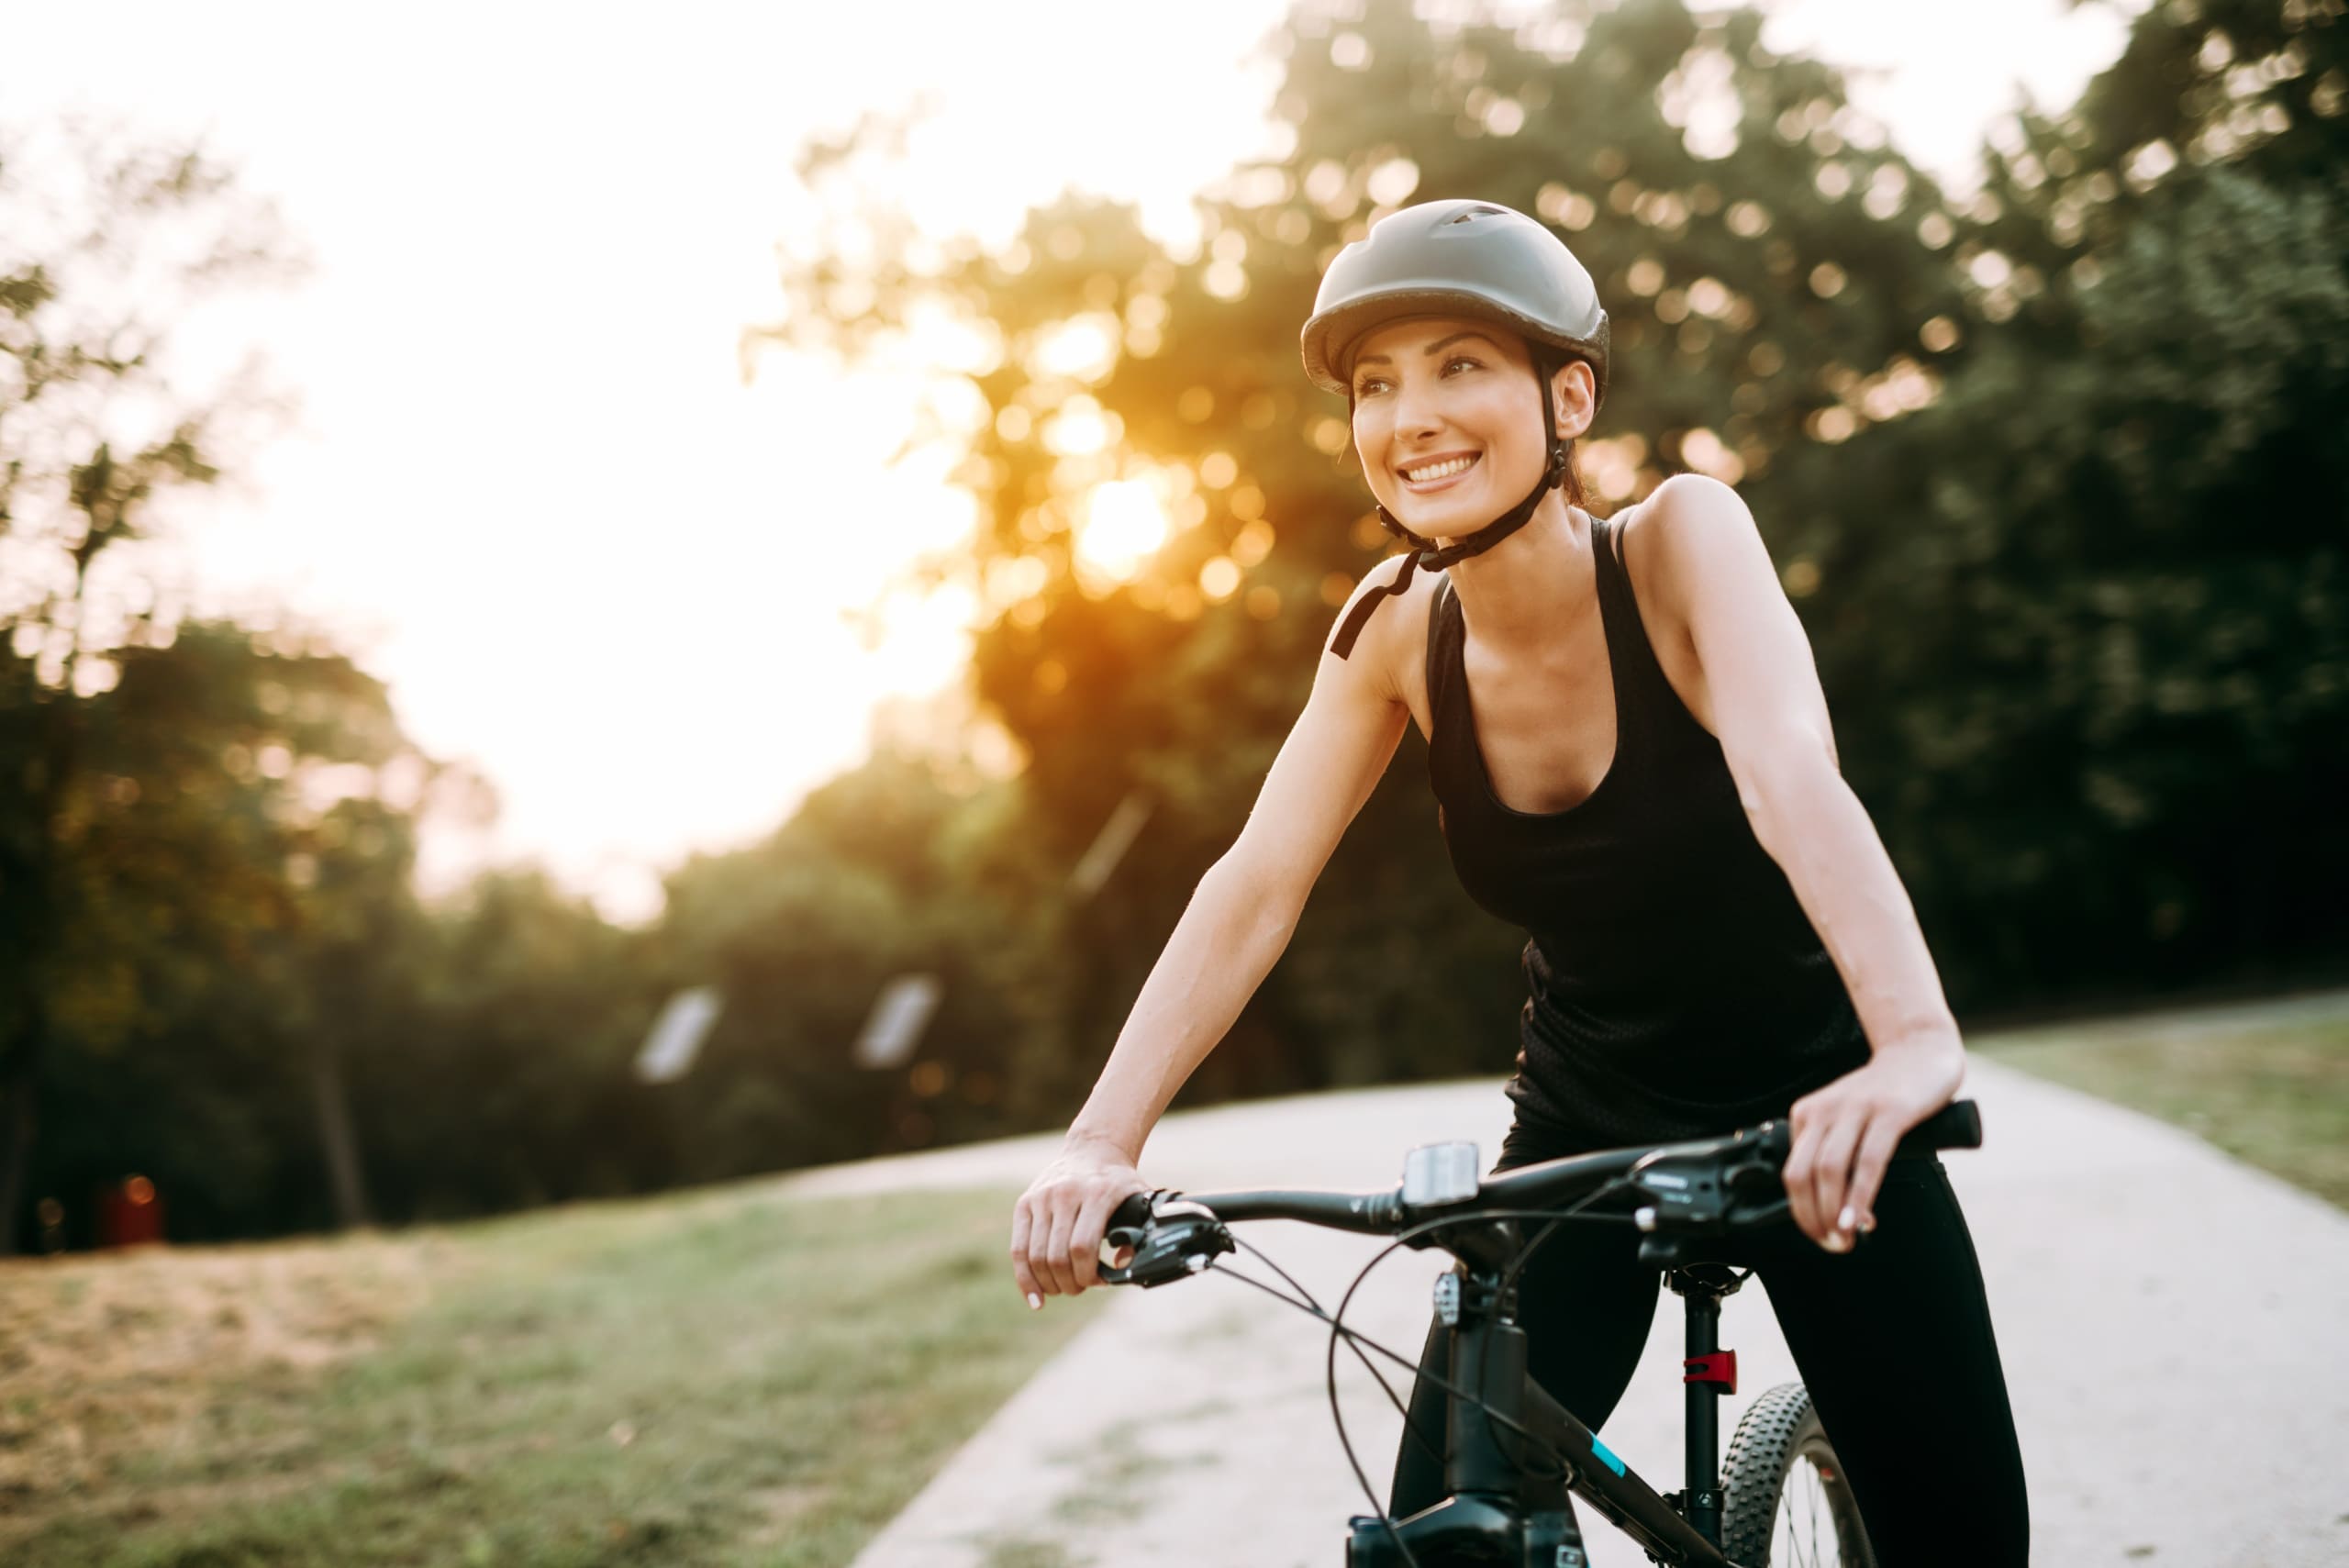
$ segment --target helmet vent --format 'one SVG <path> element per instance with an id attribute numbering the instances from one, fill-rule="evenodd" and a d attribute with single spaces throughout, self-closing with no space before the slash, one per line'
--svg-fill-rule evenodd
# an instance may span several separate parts
<path id="1" fill-rule="evenodd" d="M 1453 226 L 1469 223 L 1481 217 L 1490 217 L 1504 216 L 1506 210 L 1493 206 L 1479 205 L 1464 210 L 1449 220 L 1446 226 Z"/>

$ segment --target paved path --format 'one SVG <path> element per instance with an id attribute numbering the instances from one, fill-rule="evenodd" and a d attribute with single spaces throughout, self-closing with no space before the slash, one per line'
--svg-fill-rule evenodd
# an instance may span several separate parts
<path id="1" fill-rule="evenodd" d="M 1983 1106 L 1988 1148 L 1947 1159 L 1970 1218 L 1988 1284 L 2030 1475 L 2036 1562 L 2062 1567 L 2149 1562 L 2210 1568 L 2309 1568 L 2349 1562 L 2348 1217 L 2164 1125 L 1976 1059 L 1966 1091 Z M 1366 1506 L 1335 1440 L 1322 1385 L 1326 1334 L 1309 1320 L 1235 1283 L 1213 1278 L 1121 1296 L 1019 1393 L 857 1560 L 856 1568 L 1324 1568 L 1341 1560 L 1344 1519 Z M 1508 1109 L 1495 1082 L 1262 1101 L 1167 1118 L 1145 1152 L 1145 1174 L 1194 1190 L 1255 1184 L 1372 1186 L 1391 1183 L 1409 1145 L 1461 1136 L 1497 1152 Z M 1641 1371 L 1604 1435 L 1653 1485 L 1679 1485 L 1678 1312 L 1665 1301 Z M 793 1184 L 813 1192 L 1023 1183 L 1058 1140 L 1045 1137 L 811 1173 Z M 1417 1351 L 1436 1259 L 1403 1252 L 1373 1275 L 1349 1318 L 1398 1351 Z M 1740 1353 L 1741 1391 L 1724 1404 L 1724 1435 L 1751 1397 L 1795 1373 L 1757 1287 L 1726 1303 L 1722 1340 Z M 1376 1244 L 1286 1223 L 1248 1228 L 1247 1236 L 1325 1298 L 1340 1290 Z M 1341 1368 L 1347 1427 L 1373 1482 L 1383 1490 L 1400 1422 L 1357 1365 Z M 1641 1568 L 1644 1554 L 1584 1511 L 1598 1568 Z"/>

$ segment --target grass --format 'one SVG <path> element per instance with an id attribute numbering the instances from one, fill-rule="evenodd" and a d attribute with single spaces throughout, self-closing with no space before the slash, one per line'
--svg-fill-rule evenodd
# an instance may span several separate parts
<path id="1" fill-rule="evenodd" d="M 1002 1255 L 1009 1193 L 815 1198 L 757 1184 L 641 1202 L 569 1208 L 475 1225 L 348 1239 L 0 1262 L 0 1562 L 29 1568 L 223 1568 L 398 1564 L 587 1568 L 644 1563 L 801 1568 L 845 1564 L 974 1429 L 1101 1305 L 1100 1294 L 1030 1316 L 1010 1290 Z M 2349 1208 L 2349 999 L 2226 1014 L 2179 1014 L 1986 1036 L 1973 1043 L 1987 1057 L 2171 1120 L 2242 1157 Z M 1043 1539 L 997 1541 L 990 1568 L 1066 1568 L 1061 1550 Z M 1098 1487 L 1067 1507 L 1111 1506 L 1130 1478 L 1113 1442 L 1100 1455 Z"/>
<path id="2" fill-rule="evenodd" d="M 1092 1315 L 1098 1295 L 1031 1316 L 1012 1291 L 1002 1252 L 1011 1194 L 921 1194 L 812 1199 L 763 1186 L 555 1212 L 448 1229 L 334 1241 L 139 1253 L 0 1267 L 0 1561 L 66 1568 L 240 1568 L 246 1564 L 770 1565 L 843 1565 L 1026 1377 Z"/>
<path id="3" fill-rule="evenodd" d="M 2229 1153 L 2349 1209 L 2349 1000 L 2339 999 L 2230 1013 L 2158 1015 L 1981 1038 L 1970 1046 L 1990 1059 L 2143 1112 L 2192 1131 Z"/>

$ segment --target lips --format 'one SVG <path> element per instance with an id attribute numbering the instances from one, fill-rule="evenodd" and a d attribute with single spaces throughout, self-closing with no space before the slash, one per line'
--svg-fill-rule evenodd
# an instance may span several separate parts
<path id="1" fill-rule="evenodd" d="M 1438 453 L 1397 466 L 1396 471 L 1409 490 L 1420 492 L 1440 488 L 1471 472 L 1481 461 L 1481 453 L 1470 452 Z"/>

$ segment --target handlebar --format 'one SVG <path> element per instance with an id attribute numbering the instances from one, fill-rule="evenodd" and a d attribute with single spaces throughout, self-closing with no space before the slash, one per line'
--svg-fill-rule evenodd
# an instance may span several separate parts
<path id="1" fill-rule="evenodd" d="M 1234 1250 L 1227 1224 L 1284 1218 L 1365 1234 L 1396 1236 L 1433 1220 L 1475 1226 L 1487 1215 L 1564 1209 L 1619 1183 L 1641 1198 L 1631 1218 L 1649 1236 L 1642 1246 L 1642 1260 L 1667 1267 L 1687 1261 L 1687 1241 L 1776 1221 L 1787 1212 L 1780 1173 L 1791 1144 L 1791 1128 L 1781 1118 L 1715 1138 L 1599 1151 L 1540 1162 L 1472 1183 L 1464 1194 L 1445 1201 L 1409 1201 L 1410 1184 L 1372 1193 L 1278 1190 L 1188 1195 L 1163 1190 L 1128 1196 L 1112 1214 L 1105 1241 L 1135 1253 L 1129 1265 L 1099 1269 L 1103 1282 L 1152 1287 L 1203 1271 L 1216 1255 Z M 1960 1099 L 1935 1113 L 1902 1137 L 1895 1157 L 1924 1157 L 1939 1151 L 1981 1148 L 1982 1126 L 1976 1102 Z"/>

